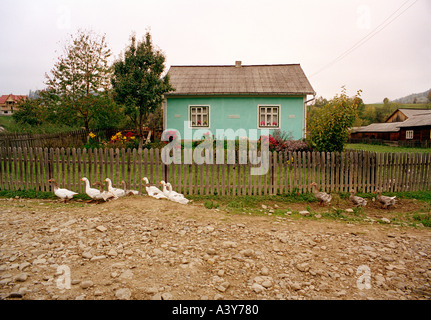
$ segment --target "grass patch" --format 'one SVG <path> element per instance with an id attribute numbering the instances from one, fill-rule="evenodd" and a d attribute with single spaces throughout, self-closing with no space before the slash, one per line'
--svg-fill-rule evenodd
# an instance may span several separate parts
<path id="1" fill-rule="evenodd" d="M 13 190 L 15 191 L 7 190 L 0 190 L 0 197 L 7 198 L 13 198 L 20 197 L 18 198 L 37 199 L 50 199 L 54 200 L 59 198 L 56 195 L 51 192 L 44 192 L 32 190 Z M 74 199 L 88 200 L 92 199 L 86 194 L 78 194 L 74 196 Z"/>
<path id="2" fill-rule="evenodd" d="M 405 147 L 389 146 L 385 145 L 363 144 L 359 143 L 357 144 L 347 144 L 345 145 L 345 149 L 346 151 L 353 150 L 368 151 L 375 152 L 385 152 L 396 153 L 407 152 L 405 153 L 413 152 L 430 153 L 431 149 L 429 148 L 423 148 Z"/>
<path id="3" fill-rule="evenodd" d="M 429 213 L 417 213 L 412 216 L 413 220 L 419 224 L 421 223 L 423 226 L 427 227 L 431 227 L 431 214 Z"/>
<path id="4" fill-rule="evenodd" d="M 206 202 L 205 200 L 204 206 L 208 209 L 215 209 L 219 207 L 219 204 L 218 203 L 211 200 L 207 200 Z"/>

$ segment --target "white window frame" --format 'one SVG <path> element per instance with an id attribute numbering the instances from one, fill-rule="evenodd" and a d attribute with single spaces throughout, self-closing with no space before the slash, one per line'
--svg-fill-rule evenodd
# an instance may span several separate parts
<path id="1" fill-rule="evenodd" d="M 205 129 L 209 129 L 210 127 L 210 105 L 189 105 L 188 112 L 188 124 L 190 129 L 198 129 L 202 128 Z M 207 108 L 207 114 L 203 113 L 200 114 L 202 118 L 205 114 L 207 117 L 207 125 L 204 125 L 203 122 L 205 121 L 201 120 L 201 123 L 203 124 L 199 125 L 195 124 L 195 125 L 192 124 L 193 122 L 192 112 L 194 108 L 199 108 L 199 107 L 203 108 Z M 196 118 L 198 118 L 199 114 L 196 114 Z"/>
<path id="2" fill-rule="evenodd" d="M 406 139 L 410 139 L 409 140 L 414 138 L 414 130 L 406 130 Z"/>
<path id="3" fill-rule="evenodd" d="M 263 104 L 259 104 L 257 110 L 257 127 L 260 129 L 280 129 L 281 111 L 281 105 Z M 275 126 L 261 125 L 261 108 L 277 108 L 277 125 Z M 273 122 L 272 115 L 271 116 L 271 121 L 269 122 Z M 265 115 L 267 115 L 266 111 L 265 110 Z M 271 112 L 273 111 L 272 109 Z"/>

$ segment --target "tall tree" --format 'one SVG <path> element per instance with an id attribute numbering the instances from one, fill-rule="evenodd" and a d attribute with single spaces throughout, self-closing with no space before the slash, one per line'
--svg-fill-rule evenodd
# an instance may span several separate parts
<path id="1" fill-rule="evenodd" d="M 122 104 L 125 108 L 125 113 L 134 123 L 137 131 L 137 135 L 139 139 L 139 148 L 142 148 L 144 139 L 143 132 L 143 126 L 148 115 L 156 110 L 158 106 L 162 103 L 164 93 L 174 90 L 169 82 L 169 78 L 167 75 L 163 76 L 165 57 L 161 50 L 155 48 L 152 42 L 151 34 L 148 31 L 142 41 L 137 41 L 135 35 L 131 36 L 130 44 L 126 49 L 124 55 L 113 64 L 114 70 L 112 80 L 115 102 Z"/>
<path id="2" fill-rule="evenodd" d="M 105 34 L 101 36 L 91 31 L 79 30 L 76 35 L 71 35 L 69 40 L 64 47 L 63 55 L 59 57 L 49 75 L 46 73 L 46 79 L 47 91 L 55 98 L 57 106 L 60 108 L 72 118 L 77 117 L 82 120 L 86 129 L 89 130 L 90 121 L 96 115 L 97 111 L 90 102 L 101 93 L 109 89 L 110 83 L 111 71 L 108 60 L 111 55 L 111 51 L 108 47 Z"/>

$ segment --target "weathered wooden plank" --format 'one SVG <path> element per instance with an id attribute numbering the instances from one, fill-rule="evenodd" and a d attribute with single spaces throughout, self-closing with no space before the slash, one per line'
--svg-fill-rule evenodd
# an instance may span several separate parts
<path id="1" fill-rule="evenodd" d="M 293 154 L 290 150 L 287 154 L 287 159 L 284 161 L 287 161 L 286 166 L 285 175 L 285 179 L 286 187 L 286 189 L 288 185 L 288 190 L 287 188 L 286 193 L 292 193 L 293 191 Z"/>
<path id="2" fill-rule="evenodd" d="M 137 150 L 138 168 L 138 179 L 137 183 L 139 187 L 139 188 L 136 189 L 141 193 L 143 193 L 145 189 L 143 186 L 143 181 L 142 183 L 143 175 L 142 167 L 143 165 L 143 152 L 142 148 L 140 148 Z"/>
<path id="3" fill-rule="evenodd" d="M 421 174 L 420 161 L 421 160 L 420 153 L 416 152 L 415 154 L 414 152 L 414 184 L 413 191 L 417 191 L 419 190 L 419 186 Z"/>
<path id="4" fill-rule="evenodd" d="M 81 193 L 83 193 L 83 188 L 82 184 L 80 180 L 82 178 L 83 174 L 82 175 L 83 169 L 82 160 L 82 151 L 84 151 L 80 148 L 78 148 L 76 152 L 77 154 L 77 164 L 76 181 L 77 183 L 76 192 Z M 56 148 L 56 155 L 58 156 L 58 152 L 57 151 L 60 149 Z M 58 165 L 57 167 L 57 173 L 58 171 Z"/>
<path id="5" fill-rule="evenodd" d="M 132 166 L 130 184 L 130 189 L 139 190 L 139 184 L 137 184 L 137 164 L 138 166 L 137 159 L 137 149 L 135 148 L 133 148 L 132 153 Z M 107 160 L 106 161 L 107 163 Z"/>
<path id="6" fill-rule="evenodd" d="M 297 156 L 298 156 L 297 152 L 292 152 L 292 160 L 293 168 L 292 166 L 293 172 L 293 178 L 291 182 L 292 187 L 292 191 L 296 192 L 300 192 L 299 191 L 297 180 L 298 169 L 297 164 L 298 166 L 297 160 Z M 292 178 L 292 175 L 291 176 Z"/>
<path id="7" fill-rule="evenodd" d="M 124 147 L 123 149 L 122 147 L 121 152 L 121 174 L 120 178 L 116 181 L 116 185 L 118 188 L 121 184 L 121 181 L 128 181 L 126 173 L 126 169 L 128 168 L 127 163 L 128 165 L 128 155 Z M 160 181 L 159 179 L 158 181 Z"/>
<path id="8" fill-rule="evenodd" d="M 5 190 L 5 176 L 6 170 L 5 166 L 6 162 L 5 155 L 5 149 L 4 147 L 0 147 L 0 190 Z"/>
<path id="9" fill-rule="evenodd" d="M 301 153 L 301 161 L 302 181 L 302 193 L 306 193 L 308 189 L 307 182 L 307 165 L 306 152 L 304 151 L 302 152 Z"/>
<path id="10" fill-rule="evenodd" d="M 399 171 L 399 153 L 394 153 L 393 162 L 393 173 L 392 175 L 394 180 L 393 185 L 393 190 L 394 192 L 398 192 L 399 190 L 399 177 L 398 179 Z"/>

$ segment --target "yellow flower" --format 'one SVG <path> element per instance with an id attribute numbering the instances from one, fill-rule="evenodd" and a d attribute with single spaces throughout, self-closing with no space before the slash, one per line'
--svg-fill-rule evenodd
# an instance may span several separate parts
<path id="1" fill-rule="evenodd" d="M 90 132 L 89 134 L 90 138 L 94 138 L 96 135 L 94 133 Z"/>

